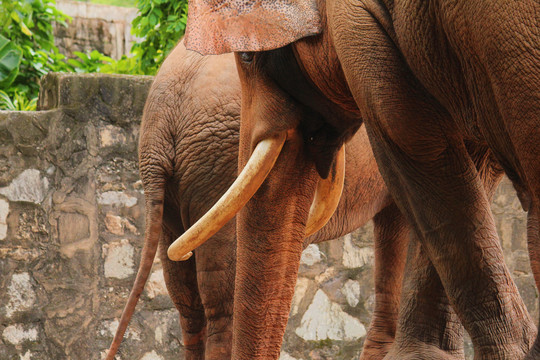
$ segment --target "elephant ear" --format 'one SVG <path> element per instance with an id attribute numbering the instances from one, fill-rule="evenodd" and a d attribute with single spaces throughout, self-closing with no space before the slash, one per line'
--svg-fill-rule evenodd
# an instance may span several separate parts
<path id="1" fill-rule="evenodd" d="M 190 0 L 185 42 L 187 48 L 205 55 L 232 52 L 265 51 L 285 46 L 301 38 L 318 34 L 322 31 L 321 21 L 316 0 Z"/>

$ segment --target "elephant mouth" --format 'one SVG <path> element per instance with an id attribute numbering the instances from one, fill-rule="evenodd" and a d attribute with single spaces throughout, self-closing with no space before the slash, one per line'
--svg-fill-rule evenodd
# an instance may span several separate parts
<path id="1" fill-rule="evenodd" d="M 231 186 L 208 212 L 203 216 L 181 236 L 172 243 L 168 249 L 168 257 L 174 261 L 183 261 L 190 258 L 193 250 L 201 245 L 217 232 L 243 208 L 260 187 L 272 169 L 281 152 L 283 146 L 287 138 L 287 132 L 283 132 L 258 143 L 245 167 Z M 328 178 L 319 180 L 313 202 L 310 209 L 305 232 L 306 237 L 313 234 L 325 225 L 332 216 L 338 205 L 343 188 L 345 171 L 345 146 L 342 146 L 333 163 Z"/>

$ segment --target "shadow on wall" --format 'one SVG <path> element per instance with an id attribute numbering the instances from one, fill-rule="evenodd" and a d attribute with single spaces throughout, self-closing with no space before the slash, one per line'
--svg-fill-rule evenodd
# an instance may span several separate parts
<path id="1" fill-rule="evenodd" d="M 108 75 L 50 74 L 43 80 L 38 112 L 0 112 L 0 310 L 0 359 L 101 359 L 109 345 L 133 281 L 142 245 L 144 224 L 144 197 L 137 167 L 137 142 L 140 117 L 152 78 Z M 371 224 L 336 241 L 309 246 L 303 254 L 300 273 L 283 347 L 281 360 L 320 359 L 349 360 L 358 358 L 369 322 L 373 300 Z M 156 263 L 122 347 L 122 357 L 128 359 L 177 359 L 183 350 L 177 314 L 166 293 L 159 263 Z M 508 265 L 533 316 L 538 317 L 536 291 L 529 266 L 526 245 L 526 218 L 509 182 L 505 180 L 497 192 L 493 206 Z"/>

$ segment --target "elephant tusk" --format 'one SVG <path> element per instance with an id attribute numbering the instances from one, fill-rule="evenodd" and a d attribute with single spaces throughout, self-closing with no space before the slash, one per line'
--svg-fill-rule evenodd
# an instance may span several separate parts
<path id="1" fill-rule="evenodd" d="M 273 167 L 280 153 L 287 136 L 285 132 L 276 135 L 272 138 L 266 139 L 258 143 L 248 162 L 233 184 L 211 209 L 181 236 L 170 245 L 167 252 L 170 260 L 177 261 L 187 260 L 191 255 L 191 251 L 201 245 L 218 231 L 241 210 L 262 184 Z"/>
<path id="2" fill-rule="evenodd" d="M 306 237 L 310 236 L 322 228 L 330 219 L 338 206 L 341 196 L 343 190 L 345 174 L 345 144 L 339 151 L 334 162 L 333 167 L 328 178 L 324 180 L 321 179 L 318 184 L 313 202 L 311 206 L 306 226 Z"/>

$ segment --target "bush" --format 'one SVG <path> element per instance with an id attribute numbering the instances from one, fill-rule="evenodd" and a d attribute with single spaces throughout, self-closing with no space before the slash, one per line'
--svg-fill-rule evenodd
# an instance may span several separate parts
<path id="1" fill-rule="evenodd" d="M 13 105 L 31 102 L 38 95 L 39 87 L 38 81 L 41 76 L 51 71 L 69 71 L 69 65 L 63 61 L 66 57 L 59 53 L 54 44 L 52 23 L 56 22 L 65 25 L 69 17 L 56 9 L 55 0 L 0 0 L 0 20 L 1 28 L 0 35 L 10 40 L 12 45 L 20 50 L 22 56 L 18 68 L 11 71 L 12 81 L 8 84 L 2 84 L 0 90 L 13 99 L 17 93 L 20 100 L 24 98 L 31 100 L 25 101 L 14 101 Z"/>
<path id="2" fill-rule="evenodd" d="M 187 0 L 138 0 L 139 15 L 132 21 L 133 29 L 133 34 L 143 39 L 142 42 L 133 45 L 132 54 L 140 59 L 139 66 L 140 71 L 144 70 L 147 74 L 155 74 L 167 55 L 175 46 L 184 34 L 186 25 L 187 17 L 188 4 Z"/>
<path id="3" fill-rule="evenodd" d="M 39 78 L 49 72 L 71 72 L 86 73 L 95 72 L 146 75 L 154 75 L 166 56 L 184 34 L 187 17 L 187 0 L 138 0 L 139 15 L 133 21 L 133 33 L 142 39 L 142 43 L 134 44 L 131 57 L 123 56 L 120 60 L 115 60 L 95 50 L 89 53 L 75 52 L 76 59 L 68 59 L 60 53 L 54 43 L 53 22 L 66 26 L 71 17 L 56 9 L 56 0 L 0 0 L 0 86 L 0 109 L 21 110 L 34 110 L 39 90 Z"/>
<path id="4" fill-rule="evenodd" d="M 15 111 L 32 111 L 36 109 L 37 103 L 37 97 L 34 97 L 31 99 L 28 98 L 21 93 L 14 93 L 11 98 L 5 91 L 0 90 L 0 109 L 3 109 Z"/>

